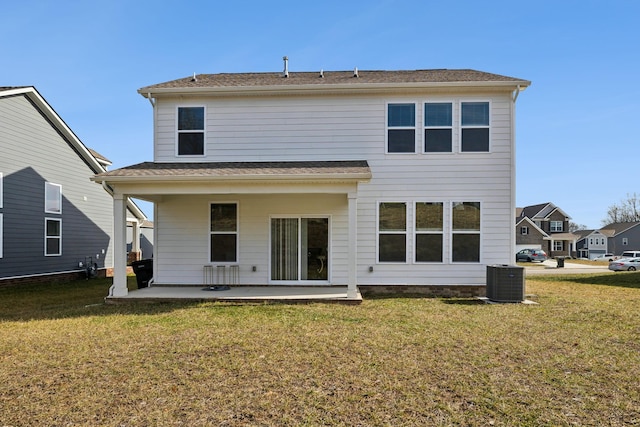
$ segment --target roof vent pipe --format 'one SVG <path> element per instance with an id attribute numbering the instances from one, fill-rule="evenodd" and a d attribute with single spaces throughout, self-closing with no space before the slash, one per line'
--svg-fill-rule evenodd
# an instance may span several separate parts
<path id="1" fill-rule="evenodd" d="M 319 76 L 320 78 L 324 78 L 324 74 L 322 69 L 321 68 Z"/>
<path id="2" fill-rule="evenodd" d="M 288 57 L 286 56 L 283 57 L 284 65 L 283 77 L 287 78 L 288 76 L 289 78 L 288 61 Z"/>
<path id="3" fill-rule="evenodd" d="M 193 82 L 197 82 L 196 74 L 194 71 L 193 76 L 191 80 Z"/>
<path id="4" fill-rule="evenodd" d="M 355 66 L 354 71 L 353 77 L 357 78 L 358 76 L 359 78 L 358 73 L 358 68 L 356 67 Z"/>

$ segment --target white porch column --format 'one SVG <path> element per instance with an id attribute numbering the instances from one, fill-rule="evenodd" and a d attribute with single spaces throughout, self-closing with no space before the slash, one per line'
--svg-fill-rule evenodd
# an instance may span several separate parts
<path id="1" fill-rule="evenodd" d="M 347 298 L 357 298 L 357 192 L 350 192 L 348 195 L 348 283 Z"/>
<path id="2" fill-rule="evenodd" d="M 113 285 L 110 290 L 110 296 L 119 297 L 128 295 L 126 271 L 126 198 L 123 194 L 114 193 L 113 197 L 114 207 L 114 262 Z"/>

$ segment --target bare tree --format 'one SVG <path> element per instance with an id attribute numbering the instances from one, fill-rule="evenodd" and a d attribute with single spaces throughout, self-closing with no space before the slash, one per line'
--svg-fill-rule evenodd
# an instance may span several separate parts
<path id="1" fill-rule="evenodd" d="M 611 205 L 608 209 L 606 218 L 600 222 L 605 226 L 613 223 L 634 222 L 640 221 L 640 200 L 637 194 L 633 193 L 634 194 L 627 194 L 627 199 L 622 201 L 618 204 Z"/>
<path id="2" fill-rule="evenodd" d="M 586 225 L 582 224 L 578 224 L 571 221 L 569 221 L 569 226 L 568 224 L 569 230 L 569 232 L 573 233 L 577 231 L 584 230 L 586 230 L 588 227 Z"/>

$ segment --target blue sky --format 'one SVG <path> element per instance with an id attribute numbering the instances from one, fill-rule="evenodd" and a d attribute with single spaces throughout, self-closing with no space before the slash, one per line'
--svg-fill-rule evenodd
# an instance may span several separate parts
<path id="1" fill-rule="evenodd" d="M 198 73 L 282 71 L 282 56 L 289 55 L 291 71 L 389 69 L 469 68 L 531 80 L 532 84 L 517 100 L 517 206 L 522 206 L 552 201 L 580 224 L 599 229 L 609 206 L 639 191 L 636 127 L 640 109 L 640 57 L 639 34 L 640 2 L 634 0 L 492 1 L 393 0 L 300 2 L 296 1 L 137 1 L 133 0 L 53 1 L 25 0 L 3 4 L 0 22 L 0 86 L 34 85 L 84 143 L 111 159 L 115 168 L 152 159 L 152 106 L 136 92 L 137 88 Z"/>

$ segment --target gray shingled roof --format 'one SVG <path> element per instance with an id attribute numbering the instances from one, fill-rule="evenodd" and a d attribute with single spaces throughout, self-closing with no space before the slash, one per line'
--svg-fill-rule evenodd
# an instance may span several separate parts
<path id="1" fill-rule="evenodd" d="M 294 178 L 298 177 L 349 178 L 369 179 L 371 174 L 367 161 L 291 161 L 289 162 L 227 162 L 179 163 L 160 163 L 146 162 L 98 174 L 95 180 L 100 181 L 106 181 L 130 178 L 136 180 L 143 179 L 160 180 L 164 178 L 175 179 L 192 179 L 196 180 L 213 179 L 243 179 L 252 178 L 259 179 Z"/>
<path id="2" fill-rule="evenodd" d="M 144 94 L 159 89 L 216 88 L 282 86 L 313 85 L 344 85 L 377 84 L 439 83 L 469 83 L 473 82 L 494 83 L 512 83 L 516 85 L 527 86 L 531 83 L 526 80 L 468 69 L 435 69 L 431 70 L 372 71 L 358 70 L 358 77 L 354 77 L 354 71 L 326 71 L 321 78 L 319 72 L 290 72 L 288 77 L 283 77 L 283 72 L 197 74 L 195 80 L 192 76 L 140 88 L 139 92 Z"/>

